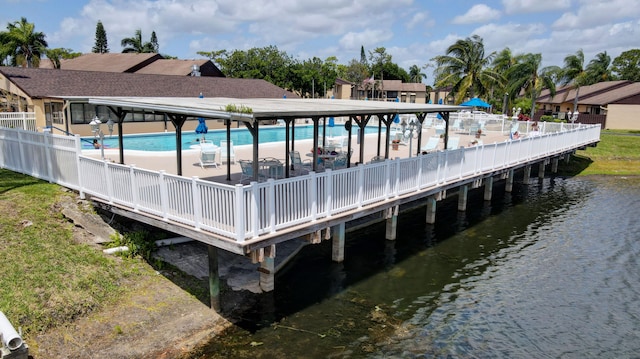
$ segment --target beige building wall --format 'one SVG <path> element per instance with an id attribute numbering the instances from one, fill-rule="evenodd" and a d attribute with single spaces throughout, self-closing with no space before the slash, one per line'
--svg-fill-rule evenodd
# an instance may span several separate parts
<path id="1" fill-rule="evenodd" d="M 640 105 L 616 104 L 610 104 L 608 107 L 606 125 L 606 129 L 640 130 L 640 118 L 638 118 L 638 113 L 640 113 Z"/>

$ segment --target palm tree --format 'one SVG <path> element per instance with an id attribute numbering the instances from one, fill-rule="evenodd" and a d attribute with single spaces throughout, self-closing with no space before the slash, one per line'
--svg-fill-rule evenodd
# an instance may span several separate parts
<path id="1" fill-rule="evenodd" d="M 135 33 L 134 37 L 130 38 L 125 38 L 121 40 L 121 45 L 123 48 L 122 53 L 155 53 L 155 48 L 153 43 L 149 42 L 143 42 L 140 28 Z"/>
<path id="2" fill-rule="evenodd" d="M 12 57 L 12 65 L 17 65 L 25 67 L 38 67 L 40 61 L 41 55 L 45 52 L 48 45 L 45 39 L 46 35 L 41 32 L 34 32 L 35 25 L 28 22 L 26 18 L 22 17 L 20 21 L 8 24 L 7 28 L 7 32 L 0 33 L 0 43 L 4 44 L 2 49 L 3 55 Z"/>
<path id="3" fill-rule="evenodd" d="M 421 68 L 416 65 L 412 65 L 409 70 L 410 81 L 413 83 L 421 83 L 423 79 L 426 79 L 427 75 L 421 72 Z"/>
<path id="4" fill-rule="evenodd" d="M 586 70 L 589 74 L 590 80 L 589 82 L 592 84 L 604 81 L 609 81 L 612 76 L 610 65 L 611 65 L 611 58 L 605 51 L 597 54 L 595 58 L 591 60 L 587 66 Z"/>
<path id="5" fill-rule="evenodd" d="M 547 67 L 540 69 L 542 58 L 542 54 L 533 54 L 529 53 L 516 57 L 516 62 L 507 72 L 507 77 L 509 80 L 508 92 L 514 94 L 518 94 L 523 90 L 531 96 L 532 103 L 531 104 L 530 118 L 534 118 L 535 106 L 535 102 L 540 93 L 544 88 L 549 89 L 551 96 L 555 96 L 555 83 L 552 75 L 554 71 L 557 71 L 557 67 Z"/>
<path id="6" fill-rule="evenodd" d="M 575 113 L 577 109 L 579 97 L 579 90 L 581 86 L 589 85 L 589 77 L 584 65 L 584 52 L 580 49 L 573 55 L 566 56 L 564 60 L 563 75 L 562 84 L 566 85 L 570 84 L 576 91 L 574 102 L 573 112 Z"/>
<path id="7" fill-rule="evenodd" d="M 442 56 L 438 56 L 434 59 L 437 65 L 436 71 L 438 80 L 437 87 L 443 87 L 449 84 L 452 84 L 452 91 L 455 95 L 455 103 L 461 103 L 467 97 L 483 96 L 488 93 L 488 89 L 491 83 L 501 83 L 501 76 L 493 70 L 488 68 L 495 56 L 494 52 L 485 57 L 484 45 L 481 38 L 476 34 L 471 37 L 464 40 L 459 40 L 447 49 L 447 55 Z"/>

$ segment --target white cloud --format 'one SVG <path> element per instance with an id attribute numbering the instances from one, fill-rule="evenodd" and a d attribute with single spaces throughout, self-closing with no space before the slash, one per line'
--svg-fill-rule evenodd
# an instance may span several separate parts
<path id="1" fill-rule="evenodd" d="M 574 12 L 566 12 L 557 20 L 552 25 L 554 29 L 587 28 L 607 24 L 617 20 L 628 19 L 636 19 L 640 17 L 640 6 L 638 6 L 637 0 L 595 0 L 585 1 L 583 0 L 580 7 Z"/>
<path id="2" fill-rule="evenodd" d="M 349 32 L 340 38 L 339 43 L 341 49 L 346 49 L 350 50 L 355 48 L 360 49 L 362 45 L 366 48 L 374 46 L 382 41 L 390 39 L 393 35 L 389 32 L 384 31 L 377 29 L 366 29 L 360 32 Z"/>
<path id="3" fill-rule="evenodd" d="M 485 23 L 490 21 L 495 20 L 500 18 L 500 11 L 493 9 L 488 6 L 484 4 L 478 4 L 470 8 L 465 14 L 455 17 L 451 23 L 458 24 Z"/>
<path id="4" fill-rule="evenodd" d="M 507 14 L 529 13 L 553 11 L 556 10 L 560 10 L 570 8 L 571 4 L 571 0 L 502 0 L 503 5 Z"/>

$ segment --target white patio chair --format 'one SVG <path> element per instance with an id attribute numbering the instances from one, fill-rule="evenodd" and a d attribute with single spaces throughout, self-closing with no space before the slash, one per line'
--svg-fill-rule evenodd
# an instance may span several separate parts
<path id="1" fill-rule="evenodd" d="M 208 166 L 212 166 L 216 168 L 218 167 L 216 160 L 216 155 L 218 151 L 218 147 L 213 144 L 212 142 L 208 141 L 201 141 L 200 146 L 200 153 L 199 160 L 201 168 Z"/>
<path id="2" fill-rule="evenodd" d="M 228 153 L 227 150 L 227 140 L 221 140 L 220 145 L 221 162 L 225 162 L 229 161 L 231 163 L 235 163 L 235 153 L 233 143 L 233 141 L 229 141 L 230 149 Z"/>
<path id="3" fill-rule="evenodd" d="M 254 179 L 253 162 L 248 160 L 240 160 L 238 161 L 241 167 L 241 177 L 239 183 L 243 183 L 246 181 L 253 181 Z M 257 181 L 260 182 L 266 179 L 266 176 L 260 173 L 258 173 Z"/>
<path id="4" fill-rule="evenodd" d="M 436 150 L 440 141 L 440 137 L 438 136 L 431 136 L 425 145 L 420 148 L 421 152 L 423 152 L 427 153 L 432 152 Z"/>
<path id="5" fill-rule="evenodd" d="M 309 160 L 302 161 L 299 151 L 290 151 L 290 155 L 292 166 L 293 171 L 295 175 L 304 174 L 308 174 L 312 169 L 312 162 Z"/>
<path id="6" fill-rule="evenodd" d="M 460 140 L 460 137 L 456 136 L 451 136 L 453 137 L 449 137 L 447 143 L 447 149 L 449 150 L 458 149 Z"/>

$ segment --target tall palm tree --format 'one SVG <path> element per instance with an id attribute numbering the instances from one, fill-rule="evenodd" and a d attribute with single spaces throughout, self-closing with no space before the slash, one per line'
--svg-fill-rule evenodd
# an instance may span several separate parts
<path id="1" fill-rule="evenodd" d="M 426 74 L 422 73 L 420 67 L 416 65 L 412 65 L 409 70 L 410 81 L 413 83 L 421 83 L 423 79 L 424 79 L 428 76 Z"/>
<path id="2" fill-rule="evenodd" d="M 605 52 L 598 53 L 595 58 L 591 60 L 587 66 L 586 70 L 589 75 L 590 79 L 589 83 L 596 83 L 604 81 L 608 81 L 612 78 L 611 63 L 611 57 Z"/>
<path id="3" fill-rule="evenodd" d="M 121 40 L 121 45 L 123 48 L 122 53 L 155 53 L 155 45 L 151 42 L 143 42 L 142 38 L 141 29 L 137 29 L 133 38 L 125 38 Z"/>
<path id="4" fill-rule="evenodd" d="M 576 91 L 574 102 L 573 112 L 575 113 L 577 109 L 579 97 L 579 90 L 581 86 L 589 85 L 589 77 L 584 65 L 584 52 L 580 49 L 575 54 L 566 56 L 564 61 L 562 85 L 566 85 L 570 84 Z"/>
<path id="5" fill-rule="evenodd" d="M 535 102 L 540 93 L 544 88 L 549 89 L 551 96 L 555 95 L 556 89 L 552 74 L 557 71 L 557 67 L 547 67 L 540 69 L 542 58 L 541 54 L 534 54 L 528 53 L 516 57 L 516 62 L 507 72 L 507 77 L 509 81 L 509 85 L 508 89 L 509 93 L 519 93 L 523 90 L 530 95 L 531 101 L 531 105 L 530 118 L 533 118 L 535 110 Z"/>
<path id="6" fill-rule="evenodd" d="M 452 91 L 455 95 L 455 103 L 461 103 L 467 97 L 483 96 L 488 93 L 488 89 L 492 83 L 501 82 L 501 76 L 497 73 L 488 67 L 495 56 L 495 52 L 485 56 L 483 41 L 477 34 L 463 40 L 459 40 L 447 49 L 447 55 L 438 56 L 434 59 L 437 65 L 436 71 L 438 80 L 437 86 L 441 87 L 452 84 Z"/>
<path id="7" fill-rule="evenodd" d="M 33 23 L 29 23 L 25 17 L 22 17 L 20 21 L 8 24 L 7 31 L 0 34 L 0 43 L 4 44 L 2 51 L 4 56 L 12 56 L 12 65 L 17 65 L 25 67 L 38 67 L 40 61 L 41 55 L 45 52 L 48 45 L 45 39 L 46 35 L 41 32 L 34 32 L 35 26 Z"/>

